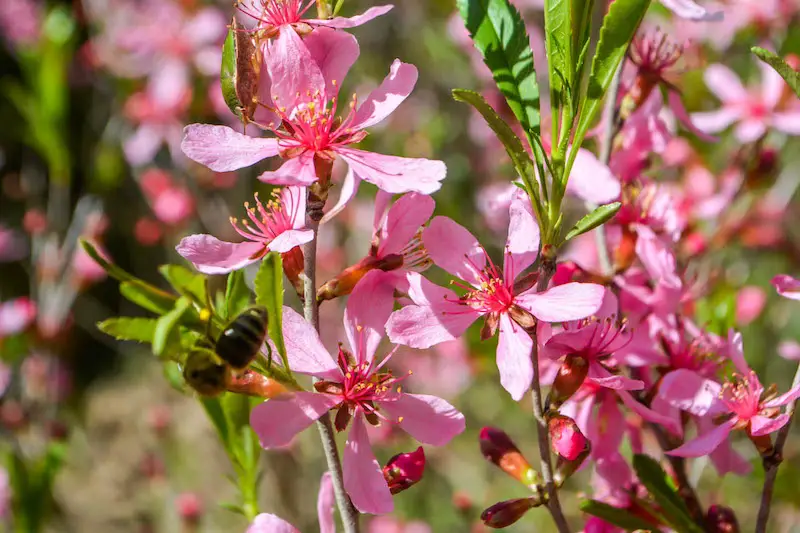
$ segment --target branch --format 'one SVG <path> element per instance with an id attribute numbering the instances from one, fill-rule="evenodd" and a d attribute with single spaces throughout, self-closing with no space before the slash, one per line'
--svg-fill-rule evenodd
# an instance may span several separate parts
<path id="1" fill-rule="evenodd" d="M 789 417 L 789 421 L 781 428 L 777 435 L 774 447 L 773 453 L 763 459 L 763 465 L 765 472 L 765 477 L 760 505 L 755 532 L 758 533 L 766 533 L 769 517 L 774 486 L 777 476 L 779 467 L 783 460 L 783 449 L 787 439 L 796 409 L 797 402 L 793 401 L 787 406 L 786 413 Z M 800 385 L 800 365 L 797 370 L 792 383 L 792 389 Z"/>

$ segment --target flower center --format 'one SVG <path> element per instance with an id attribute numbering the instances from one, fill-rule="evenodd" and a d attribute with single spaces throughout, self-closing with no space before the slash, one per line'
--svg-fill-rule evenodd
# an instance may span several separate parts
<path id="1" fill-rule="evenodd" d="M 284 25 L 295 24 L 301 21 L 301 18 L 308 10 L 314 4 L 314 0 L 280 0 L 260 0 L 261 7 L 260 12 L 256 10 L 254 5 L 237 1 L 236 8 L 245 14 L 261 23 L 261 29 L 265 29 L 269 32 Z"/>
<path id="2" fill-rule="evenodd" d="M 249 220 L 243 219 L 241 220 L 231 217 L 230 221 L 236 231 L 248 241 L 268 243 L 287 230 L 292 229 L 292 221 L 298 208 L 291 195 L 285 189 L 280 191 L 273 191 L 271 200 L 265 205 L 259 200 L 258 192 L 254 194 L 255 207 L 251 207 L 248 201 L 244 204 Z"/>
<path id="3" fill-rule="evenodd" d="M 746 420 L 751 418 L 758 414 L 763 388 L 754 372 L 751 371 L 748 375 L 744 376 L 739 374 L 735 374 L 732 379 L 724 384 L 720 393 L 720 400 L 725 404 L 728 409 L 734 413 L 740 418 Z"/>
<path id="4" fill-rule="evenodd" d="M 683 52 L 683 46 L 673 43 L 659 28 L 653 32 L 637 36 L 633 41 L 630 52 L 630 59 L 639 69 L 640 74 L 655 82 L 662 80 L 665 72 L 676 64 Z"/>
<path id="5" fill-rule="evenodd" d="M 590 337 L 583 350 L 574 354 L 589 360 L 597 360 L 607 358 L 617 351 L 627 346 L 632 341 L 632 335 L 627 320 L 618 321 L 616 315 L 604 318 L 590 317 L 578 321 L 577 327 L 568 323 L 564 325 L 565 331 L 573 331 L 585 328 L 593 328 Z"/>

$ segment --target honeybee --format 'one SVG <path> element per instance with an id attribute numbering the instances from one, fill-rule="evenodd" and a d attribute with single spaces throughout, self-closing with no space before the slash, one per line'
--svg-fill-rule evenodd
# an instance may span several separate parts
<path id="1" fill-rule="evenodd" d="M 268 314 L 266 308 L 262 306 L 255 306 L 245 310 L 233 319 L 225 328 L 217 340 L 214 349 L 215 353 L 224 361 L 234 369 L 239 370 L 246 368 L 259 352 L 267 336 L 268 320 Z"/>
<path id="2" fill-rule="evenodd" d="M 215 396 L 227 390 L 231 377 L 231 368 L 223 362 L 219 361 L 215 354 L 210 350 L 198 347 L 189 353 L 183 366 L 183 376 L 186 383 L 203 396 Z"/>

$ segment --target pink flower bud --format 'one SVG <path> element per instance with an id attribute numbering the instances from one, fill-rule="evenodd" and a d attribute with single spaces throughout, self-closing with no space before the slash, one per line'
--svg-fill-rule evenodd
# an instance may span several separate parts
<path id="1" fill-rule="evenodd" d="M 527 498 L 517 499 L 500 502 L 484 510 L 481 515 L 481 519 L 486 526 L 497 529 L 508 527 L 516 522 L 530 509 L 541 504 L 533 496 Z"/>
<path id="2" fill-rule="evenodd" d="M 197 494 L 191 492 L 187 492 L 179 495 L 176 500 L 175 504 L 179 515 L 183 523 L 194 524 L 198 523 L 204 511 L 202 502 Z"/>
<path id="3" fill-rule="evenodd" d="M 539 473 L 533 469 L 507 434 L 498 428 L 484 427 L 480 433 L 480 446 L 483 456 L 511 476 L 527 486 L 534 486 L 541 482 Z"/>
<path id="4" fill-rule="evenodd" d="M 589 442 L 582 433 L 573 419 L 562 415 L 555 415 L 548 419 L 548 426 L 552 447 L 555 453 L 569 461 L 575 461 L 589 446 Z"/>
<path id="5" fill-rule="evenodd" d="M 560 367 L 553 384 L 548 400 L 548 405 L 549 409 L 556 410 L 580 388 L 584 381 L 588 373 L 589 365 L 583 357 L 572 355 L 568 355 Z"/>
<path id="6" fill-rule="evenodd" d="M 719 505 L 711 505 L 708 510 L 706 517 L 706 524 L 710 533 L 739 533 L 740 530 L 738 521 L 733 510 L 727 507 Z"/>
<path id="7" fill-rule="evenodd" d="M 415 451 L 408 453 L 403 453 L 396 455 L 389 460 L 383 469 L 383 473 L 392 494 L 396 494 L 409 488 L 421 480 L 424 472 L 426 458 L 422 447 L 418 447 Z"/>

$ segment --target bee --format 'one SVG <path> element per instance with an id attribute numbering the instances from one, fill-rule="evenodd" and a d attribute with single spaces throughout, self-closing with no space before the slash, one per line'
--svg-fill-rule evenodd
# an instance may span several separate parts
<path id="1" fill-rule="evenodd" d="M 211 397 L 216 396 L 227 390 L 231 377 L 231 368 L 223 362 L 219 361 L 214 352 L 204 348 L 196 348 L 189 353 L 183 366 L 183 375 L 185 382 L 202 395 Z"/>
<path id="2" fill-rule="evenodd" d="M 267 336 L 268 320 L 268 314 L 266 308 L 262 306 L 254 306 L 244 311 L 234 318 L 225 328 L 215 343 L 214 351 L 220 358 L 234 369 L 241 370 L 247 367 L 259 352 Z"/>

